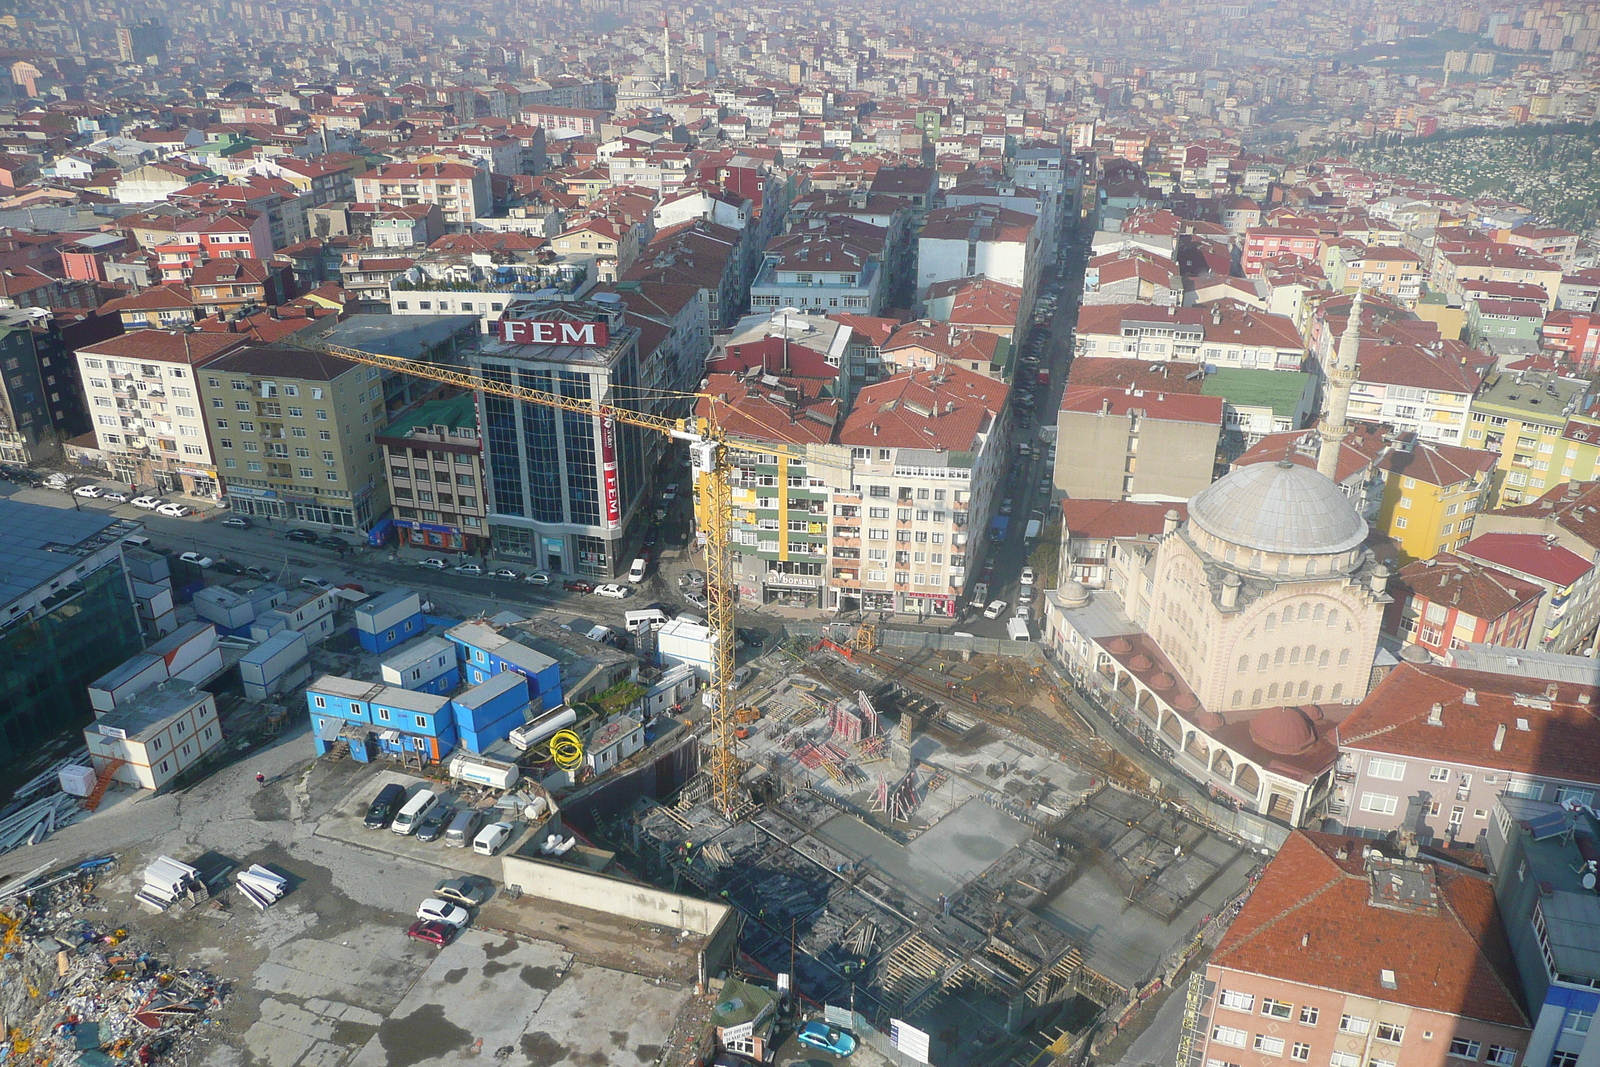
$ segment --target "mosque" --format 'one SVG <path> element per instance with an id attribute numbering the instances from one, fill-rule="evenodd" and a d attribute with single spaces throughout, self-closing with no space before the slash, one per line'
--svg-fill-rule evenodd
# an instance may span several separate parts
<path id="1" fill-rule="evenodd" d="M 1070 579 L 1045 598 L 1045 639 L 1081 680 L 1186 775 L 1242 808 L 1300 826 L 1320 816 L 1331 788 L 1336 756 L 1335 727 L 1366 694 L 1380 668 L 1379 633 L 1390 571 L 1366 547 L 1369 526 L 1333 480 L 1356 368 L 1358 305 L 1327 374 L 1317 470 L 1288 462 L 1251 464 L 1222 477 L 1189 500 L 1186 521 L 1170 510 L 1160 537 L 1113 542 L 1106 589 L 1091 591 Z"/>

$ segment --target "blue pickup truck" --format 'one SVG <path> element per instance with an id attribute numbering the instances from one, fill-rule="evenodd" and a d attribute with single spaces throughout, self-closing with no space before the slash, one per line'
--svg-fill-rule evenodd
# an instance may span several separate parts
<path id="1" fill-rule="evenodd" d="M 989 539 L 996 544 L 1004 541 L 1009 527 L 1009 516 L 1000 516 L 993 519 L 989 532 Z"/>

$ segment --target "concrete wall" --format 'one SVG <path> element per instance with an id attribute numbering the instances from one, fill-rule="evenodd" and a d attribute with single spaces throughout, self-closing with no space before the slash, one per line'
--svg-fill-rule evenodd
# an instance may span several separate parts
<path id="1" fill-rule="evenodd" d="M 507 886 L 516 885 L 525 893 L 633 920 L 675 929 L 683 929 L 708 937 L 718 932 L 732 909 L 726 905 L 685 896 L 560 864 L 507 855 L 502 857 L 502 879 Z"/>

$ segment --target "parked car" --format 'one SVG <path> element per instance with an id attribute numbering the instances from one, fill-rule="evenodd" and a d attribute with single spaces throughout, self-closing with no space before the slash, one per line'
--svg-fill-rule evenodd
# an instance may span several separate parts
<path id="1" fill-rule="evenodd" d="M 365 819 L 365 826 L 369 829 L 381 829 L 389 825 L 405 800 L 407 791 L 404 786 L 397 783 L 391 783 L 384 786 L 369 806 Z"/>
<path id="2" fill-rule="evenodd" d="M 674 502 L 677 497 L 680 487 L 678 483 L 669 483 L 662 492 L 661 497 L 661 503 L 669 505 Z"/>
<path id="3" fill-rule="evenodd" d="M 417 918 L 421 920 L 443 922 L 459 929 L 470 921 L 470 914 L 464 909 L 443 899 L 429 897 L 422 902 L 417 911 Z"/>
<path id="4" fill-rule="evenodd" d="M 111 490 L 103 493 L 101 499 L 113 503 L 127 503 L 129 499 L 127 494 L 117 490 Z"/>
<path id="5" fill-rule="evenodd" d="M 1006 498 L 1002 500 L 999 509 L 1000 516 L 1010 516 L 1014 508 L 1014 501 L 1010 498 Z"/>
<path id="6" fill-rule="evenodd" d="M 458 564 L 454 569 L 461 574 L 481 576 L 484 572 L 482 566 L 478 564 L 469 562 Z"/>
<path id="7" fill-rule="evenodd" d="M 338 549 L 347 549 L 352 547 L 351 543 L 343 538 L 336 535 L 326 535 L 321 538 L 321 544 Z"/>
<path id="8" fill-rule="evenodd" d="M 146 495 L 142 495 L 134 498 L 131 502 L 134 506 L 146 510 L 154 510 L 166 503 L 159 498 L 153 497 Z"/>
<path id="9" fill-rule="evenodd" d="M 524 580 L 532 585 L 541 586 L 549 586 L 552 582 L 552 578 L 547 572 L 537 571 L 527 575 Z"/>
<path id="10" fill-rule="evenodd" d="M 448 944 L 457 932 L 458 928 L 437 920 L 418 919 L 407 928 L 407 937 L 442 947 Z"/>
<path id="11" fill-rule="evenodd" d="M 690 592 L 683 595 L 685 603 L 702 611 L 708 610 L 708 601 L 702 594 L 694 592 Z"/>
<path id="12" fill-rule="evenodd" d="M 251 527 L 251 522 L 247 517 L 233 515 L 235 516 L 229 516 L 221 520 L 221 524 L 229 527 L 242 529 Z"/>
<path id="13" fill-rule="evenodd" d="M 78 497 L 89 498 L 97 498 L 103 495 L 104 490 L 100 487 L 96 485 L 82 485 L 73 490 L 73 495 Z"/>
<path id="14" fill-rule="evenodd" d="M 765 630 L 754 628 L 738 627 L 735 632 L 738 639 L 749 647 L 758 648 L 762 647 L 768 635 Z"/>
<path id="15" fill-rule="evenodd" d="M 457 809 L 450 805 L 438 804 L 433 808 L 418 826 L 414 836 L 419 840 L 425 842 L 431 842 L 439 838 L 443 833 L 445 828 L 453 818 Z"/>
<path id="16" fill-rule="evenodd" d="M 425 568 L 439 570 L 444 570 L 448 568 L 447 561 L 441 558 L 435 557 L 430 557 L 418 561 L 418 566 Z"/>
<path id="17" fill-rule="evenodd" d="M 847 1032 L 829 1026 L 826 1022 L 815 1020 L 802 1025 L 796 1036 L 801 1043 L 845 1058 L 852 1054 L 856 1046 L 855 1038 Z"/>
<path id="18" fill-rule="evenodd" d="M 246 575 L 260 580 L 267 581 L 272 579 L 272 573 L 268 570 L 264 568 L 256 566 L 247 566 L 244 571 Z"/>
<path id="19" fill-rule="evenodd" d="M 974 603 L 981 604 L 985 603 L 987 599 L 989 591 L 989 587 L 986 583 L 980 582 L 974 586 L 972 598 Z"/>
<path id="20" fill-rule="evenodd" d="M 1019 595 L 1019 603 L 1021 607 L 1018 612 L 1025 615 L 1027 611 L 1027 606 L 1031 604 L 1035 596 L 1036 587 L 1032 585 L 1025 585 L 1020 588 Z"/>
<path id="21" fill-rule="evenodd" d="M 581 579 L 570 579 L 563 582 L 563 590 L 576 593 L 585 594 L 593 592 L 595 587 L 591 582 Z"/>
<path id="22" fill-rule="evenodd" d="M 638 584 L 644 580 L 648 567 L 648 559 L 645 555 L 632 560 L 627 578 L 630 583 Z"/>
<path id="23" fill-rule="evenodd" d="M 483 828 L 473 840 L 473 852 L 484 855 L 494 855 L 510 838 L 513 828 L 511 822 L 501 821 L 489 825 Z"/>
<path id="24" fill-rule="evenodd" d="M 991 620 L 996 619 L 1004 612 L 1007 605 L 1006 601 L 1000 599 L 996 599 L 988 604 L 984 612 L 984 617 Z"/>
<path id="25" fill-rule="evenodd" d="M 692 590 L 704 588 L 706 577 L 702 571 L 691 569 L 680 574 L 678 581 L 679 589 Z"/>
<path id="26" fill-rule="evenodd" d="M 1021 585 L 1028 586 L 1034 584 L 1036 577 L 1034 569 L 1030 566 L 1025 566 L 1022 570 L 1020 579 Z"/>
<path id="27" fill-rule="evenodd" d="M 464 906 L 471 907 L 479 905 L 485 901 L 489 895 L 486 888 L 467 877 L 457 877 L 441 881 L 434 890 L 435 897 Z"/>
<path id="28" fill-rule="evenodd" d="M 191 552 L 185 552 L 179 557 L 181 561 L 192 564 L 202 569 L 209 569 L 215 564 L 214 560 L 197 552 L 189 551 Z"/>
<path id="29" fill-rule="evenodd" d="M 157 513 L 167 517 L 182 518 L 194 514 L 193 509 L 183 504 L 174 502 L 160 505 L 156 510 Z"/>
<path id="30" fill-rule="evenodd" d="M 510 580 L 518 580 L 521 576 L 519 572 L 511 568 L 502 567 L 493 570 L 489 572 L 489 576 L 497 579 Z"/>
<path id="31" fill-rule="evenodd" d="M 305 576 L 300 581 L 300 585 L 306 587 L 316 589 L 323 592 L 329 591 L 333 588 L 333 584 L 326 579 L 315 576 Z"/>
<path id="32" fill-rule="evenodd" d="M 320 539 L 314 531 L 303 528 L 296 528 L 289 531 L 285 536 L 287 540 L 307 544 L 315 544 Z"/>
<path id="33" fill-rule="evenodd" d="M 633 591 L 628 586 L 612 583 L 606 583 L 594 588 L 594 593 L 600 596 L 615 599 L 625 599 L 631 595 Z"/>
<path id="34" fill-rule="evenodd" d="M 755 672 L 755 668 L 748 665 L 737 668 L 734 673 L 733 680 L 733 685 L 734 689 L 741 689 L 746 685 Z"/>
<path id="35" fill-rule="evenodd" d="M 231 560 L 224 558 L 220 558 L 215 561 L 214 568 L 225 574 L 233 576 L 243 576 L 246 572 L 245 567 Z"/>

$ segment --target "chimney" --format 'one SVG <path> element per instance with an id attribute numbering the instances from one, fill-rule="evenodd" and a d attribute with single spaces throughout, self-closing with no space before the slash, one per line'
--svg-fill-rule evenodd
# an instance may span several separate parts
<path id="1" fill-rule="evenodd" d="M 1465 690 L 1462 699 L 1462 704 L 1469 706 L 1477 706 L 1477 697 L 1475 688 L 1469 688 Z"/>
<path id="2" fill-rule="evenodd" d="M 1553 701 L 1557 699 L 1559 691 L 1557 683 L 1551 682 L 1546 686 L 1545 693 L 1546 698 Z"/>
<path id="3" fill-rule="evenodd" d="M 1181 521 L 1178 512 L 1174 509 L 1169 509 L 1164 513 L 1163 535 L 1170 535 L 1176 531 Z"/>
<path id="4" fill-rule="evenodd" d="M 1442 717 L 1443 707 L 1442 703 L 1434 702 L 1430 709 L 1427 721 L 1429 725 L 1436 726 L 1442 726 L 1443 722 Z"/>
<path id="5" fill-rule="evenodd" d="M 1502 750 L 1507 731 L 1506 725 L 1502 723 L 1498 724 L 1493 744 L 1494 751 L 1498 752 Z"/>

